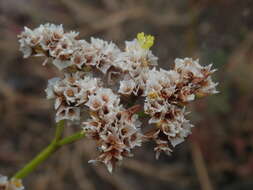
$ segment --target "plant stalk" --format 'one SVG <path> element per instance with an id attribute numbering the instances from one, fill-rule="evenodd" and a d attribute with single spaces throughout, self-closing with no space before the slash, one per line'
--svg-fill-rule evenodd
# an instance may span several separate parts
<path id="1" fill-rule="evenodd" d="M 12 178 L 18 179 L 22 179 L 24 178 L 32 172 L 41 164 L 47 159 L 60 148 L 65 145 L 72 143 L 81 139 L 85 136 L 84 132 L 82 132 L 82 131 L 68 137 L 61 139 L 64 128 L 64 121 L 61 121 L 56 124 L 56 129 L 55 136 L 52 142 L 45 148 L 36 156 L 13 176 Z"/>

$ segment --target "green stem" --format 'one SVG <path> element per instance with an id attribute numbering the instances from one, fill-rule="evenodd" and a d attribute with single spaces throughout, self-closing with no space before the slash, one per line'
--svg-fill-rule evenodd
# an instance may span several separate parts
<path id="1" fill-rule="evenodd" d="M 55 136 L 51 144 L 50 144 L 43 150 L 32 160 L 28 163 L 11 178 L 20 179 L 22 179 L 32 172 L 42 163 L 50 156 L 55 152 L 61 147 L 67 144 L 69 144 L 81 139 L 82 138 L 86 135 L 82 132 L 77 133 L 68 137 L 61 139 L 64 127 L 64 121 L 60 121 L 58 124 L 57 122 Z"/>
<path id="2" fill-rule="evenodd" d="M 65 122 L 66 121 L 62 120 L 60 121 L 56 124 L 56 128 L 55 137 L 53 141 L 55 143 L 56 143 L 61 139 L 64 128 L 64 124 Z"/>
<path id="3" fill-rule="evenodd" d="M 33 171 L 44 161 L 51 155 L 60 147 L 53 143 L 52 143 L 38 154 L 35 158 L 28 163 L 11 178 L 20 179 L 22 179 L 32 172 Z"/>
<path id="4" fill-rule="evenodd" d="M 81 131 L 81 132 L 76 133 L 59 141 L 57 144 L 59 146 L 63 146 L 67 144 L 70 144 L 78 140 L 83 138 L 85 135 L 85 133 Z"/>

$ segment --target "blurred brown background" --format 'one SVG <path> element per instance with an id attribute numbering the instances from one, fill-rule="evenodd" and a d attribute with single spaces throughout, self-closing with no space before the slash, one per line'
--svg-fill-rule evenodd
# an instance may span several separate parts
<path id="1" fill-rule="evenodd" d="M 41 190 L 67 190 L 71 189 L 82 190 L 152 190 L 156 189 L 167 190 L 253 190 L 253 184 L 253 46 L 253 0 L 247 0 L 74 0 L 0 0 L 0 154 L 0 173 L 10 176 L 44 147 L 48 144 L 53 135 L 54 114 L 52 103 L 46 100 L 44 91 L 48 79 L 59 74 L 53 66 L 41 67 L 42 59 L 34 58 L 24 60 L 18 49 L 18 44 L 16 36 L 25 26 L 34 27 L 47 22 L 63 24 L 66 30 L 75 30 L 80 32 L 81 37 L 88 39 L 93 36 L 115 41 L 122 48 L 124 40 L 129 40 L 135 37 L 136 33 L 143 31 L 154 35 L 156 40 L 153 50 L 160 60 L 160 66 L 166 68 L 171 67 L 176 57 L 199 57 L 202 64 L 214 63 L 214 67 L 219 68 L 214 80 L 220 82 L 218 89 L 220 94 L 199 100 L 192 104 L 189 117 L 196 126 L 193 131 L 193 135 L 175 149 L 173 155 L 169 157 L 162 155 L 159 161 L 154 160 L 153 146 L 149 144 L 135 150 L 135 157 L 125 161 L 111 176 L 102 164 L 95 167 L 86 162 L 97 155 L 93 142 L 86 140 L 62 149 L 25 180 L 26 189 Z M 79 127 L 66 127 L 66 134 L 70 134 Z"/>

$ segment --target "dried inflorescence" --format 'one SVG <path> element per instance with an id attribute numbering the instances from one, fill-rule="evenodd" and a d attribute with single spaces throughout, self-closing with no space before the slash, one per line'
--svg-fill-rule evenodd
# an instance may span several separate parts
<path id="1" fill-rule="evenodd" d="M 91 160 L 90 162 L 100 161 L 106 164 L 107 168 L 111 172 L 117 162 L 122 160 L 124 157 L 128 157 L 132 156 L 131 149 L 137 146 L 141 146 L 143 136 L 140 132 L 140 128 L 139 128 L 141 124 L 138 120 L 138 116 L 133 113 L 136 111 L 134 107 L 127 110 L 121 106 L 117 105 L 113 108 L 109 108 L 106 115 L 102 109 L 92 114 L 93 115 L 91 119 L 83 123 L 85 132 L 92 138 L 97 141 L 98 149 L 102 152 L 96 160 Z"/>
<path id="2" fill-rule="evenodd" d="M 125 157 L 131 156 L 131 150 L 137 146 L 141 146 L 142 142 L 150 140 L 156 143 L 155 151 L 157 159 L 162 151 L 169 154 L 176 145 L 182 142 L 191 132 L 192 125 L 186 118 L 186 105 L 197 98 L 217 93 L 216 88 L 217 84 L 212 81 L 211 76 L 215 71 L 209 66 L 200 66 L 199 61 L 188 58 L 175 60 L 175 65 L 172 70 L 156 69 L 158 58 L 152 54 L 150 49 L 154 42 L 154 37 L 140 32 L 135 40 L 126 41 L 124 51 L 120 50 L 114 43 L 95 38 L 91 38 L 90 42 L 78 39 L 78 32 L 64 32 L 62 25 L 45 24 L 33 30 L 26 28 L 19 36 L 20 48 L 26 58 L 32 56 L 46 56 L 45 64 L 50 58 L 55 66 L 64 74 L 64 78 L 54 78 L 49 81 L 46 91 L 48 99 L 54 99 L 55 103 L 56 117 L 57 122 L 64 119 L 79 122 L 86 134 L 96 141 L 100 154 L 97 159 L 89 162 L 99 161 L 105 163 L 110 173 L 117 163 Z M 142 134 L 142 120 L 146 120 L 148 116 L 150 127 Z M 90 119 L 84 120 L 88 114 Z"/>
<path id="3" fill-rule="evenodd" d="M 8 177 L 0 175 L 0 190 L 23 190 L 24 188 L 23 184 L 22 186 L 22 181 L 18 179 L 12 179 L 8 180 Z"/>
<path id="4" fill-rule="evenodd" d="M 80 120 L 80 116 L 81 110 L 90 100 L 90 96 L 94 94 L 101 86 L 99 79 L 86 75 L 82 72 L 76 72 L 74 73 L 64 73 L 63 79 L 58 78 L 54 78 L 49 80 L 47 89 L 45 90 L 47 94 L 47 99 L 55 99 L 56 121 L 57 122 L 64 119 L 75 121 L 73 120 Z"/>

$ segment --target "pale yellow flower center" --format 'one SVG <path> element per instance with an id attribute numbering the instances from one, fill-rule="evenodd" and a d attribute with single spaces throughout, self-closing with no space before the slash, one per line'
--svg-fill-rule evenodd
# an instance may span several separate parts
<path id="1" fill-rule="evenodd" d="M 154 42 L 154 36 L 150 35 L 145 35 L 144 32 L 139 33 L 137 35 L 137 39 L 142 48 L 147 49 L 149 49 L 153 46 Z"/>
<path id="2" fill-rule="evenodd" d="M 154 99 L 158 98 L 158 94 L 156 92 L 152 92 L 148 94 L 148 96 L 150 99 Z"/>
<path id="3" fill-rule="evenodd" d="M 23 186 L 21 180 L 19 180 L 15 179 L 10 182 L 14 185 L 15 185 L 15 187 L 19 188 Z"/>

